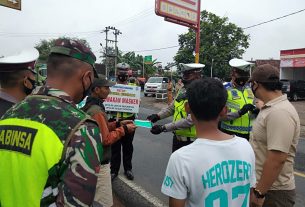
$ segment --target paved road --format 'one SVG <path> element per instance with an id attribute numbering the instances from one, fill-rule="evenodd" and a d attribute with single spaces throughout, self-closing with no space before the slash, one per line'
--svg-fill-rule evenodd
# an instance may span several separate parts
<path id="1" fill-rule="evenodd" d="M 167 197 L 163 195 L 160 191 L 161 185 L 168 160 L 171 153 L 172 133 L 163 133 L 161 137 L 161 135 L 156 136 L 151 134 L 148 129 L 138 128 L 135 135 L 134 144 L 134 150 L 133 169 L 135 176 L 135 183 L 139 185 L 152 194 L 157 197 L 164 202 L 168 203 Z M 296 207 L 305 207 L 305 174 L 298 174 L 301 176 L 296 176 L 297 191 L 298 195 L 297 203 Z M 296 160 L 296 167 L 301 173 L 305 173 L 305 139 L 301 139 L 298 148 L 298 152 Z M 145 119 L 147 115 L 156 112 L 156 109 L 151 108 L 147 108 L 141 107 L 139 118 L 141 119 Z M 161 124 L 167 122 L 171 121 L 171 118 L 160 122 Z"/>

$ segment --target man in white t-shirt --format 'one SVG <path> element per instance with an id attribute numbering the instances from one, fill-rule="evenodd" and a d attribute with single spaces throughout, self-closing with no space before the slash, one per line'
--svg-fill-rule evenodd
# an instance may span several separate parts
<path id="1" fill-rule="evenodd" d="M 187 94 L 188 102 L 185 106 L 188 113 L 190 113 L 195 126 L 198 138 L 191 144 L 176 151 L 171 155 L 167 168 L 161 191 L 169 197 L 169 207 L 196 207 L 200 206 L 213 207 L 242 207 L 249 206 L 250 188 L 254 186 L 256 182 L 255 175 L 255 155 L 249 143 L 245 139 L 235 136 L 226 134 L 218 130 L 218 123 L 220 116 L 225 115 L 227 111 L 226 107 L 227 93 L 221 82 L 217 80 L 209 78 L 194 81 L 187 90 Z"/>

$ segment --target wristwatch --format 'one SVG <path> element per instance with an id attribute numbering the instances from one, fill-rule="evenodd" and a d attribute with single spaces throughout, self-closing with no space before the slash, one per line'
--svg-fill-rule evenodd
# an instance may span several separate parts
<path id="1" fill-rule="evenodd" d="M 260 199 L 265 198 L 266 194 L 261 193 L 258 189 L 254 188 L 253 187 L 253 192 L 256 198 Z"/>

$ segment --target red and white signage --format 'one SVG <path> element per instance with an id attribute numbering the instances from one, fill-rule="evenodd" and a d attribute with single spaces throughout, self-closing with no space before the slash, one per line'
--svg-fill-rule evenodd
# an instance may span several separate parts
<path id="1" fill-rule="evenodd" d="M 305 48 L 300 48 L 302 49 L 283 50 L 280 53 L 281 62 L 280 67 L 291 67 L 296 68 L 305 67 Z"/>
<path id="2" fill-rule="evenodd" d="M 199 20 L 198 16 L 200 15 L 200 9 L 199 4 L 200 6 L 200 0 L 156 0 L 156 11 L 155 11 L 157 15 L 174 20 L 180 21 L 189 24 L 193 25 L 197 25 Z"/>
<path id="3" fill-rule="evenodd" d="M 141 88 L 137 86 L 124 85 L 120 84 L 116 84 L 116 85 L 110 88 L 111 92 L 107 98 L 104 102 L 104 104 L 106 111 L 126 112 L 133 113 L 139 113 L 140 98 L 140 94 Z"/>

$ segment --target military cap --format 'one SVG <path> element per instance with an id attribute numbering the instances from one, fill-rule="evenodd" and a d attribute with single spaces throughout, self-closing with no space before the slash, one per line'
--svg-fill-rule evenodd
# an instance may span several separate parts
<path id="1" fill-rule="evenodd" d="M 266 83 L 273 82 L 279 82 L 279 70 L 275 67 L 269 64 L 263 64 L 265 65 L 261 65 L 256 68 L 255 68 L 249 81 L 254 81 Z"/>
<path id="2" fill-rule="evenodd" d="M 181 63 L 179 64 L 180 66 L 182 74 L 183 73 L 189 71 L 196 70 L 200 70 L 206 66 L 204 64 L 196 63 L 191 63 L 187 64 Z"/>
<path id="3" fill-rule="evenodd" d="M 70 39 L 60 38 L 56 40 L 54 45 L 51 49 L 51 53 L 59 54 L 71 57 L 87 63 L 91 65 L 93 67 L 94 75 L 97 79 L 98 75 L 95 69 L 95 65 L 96 57 L 92 52 L 89 47 L 88 47 L 83 43 L 79 41 Z"/>
<path id="4" fill-rule="evenodd" d="M 234 58 L 229 61 L 229 65 L 234 68 L 235 68 L 245 71 L 249 71 L 251 66 L 255 64 L 253 63 L 251 63 L 241 59 Z"/>
<path id="5" fill-rule="evenodd" d="M 96 87 L 101 87 L 106 86 L 111 87 L 115 85 L 117 83 L 110 81 L 106 80 L 108 79 L 102 78 L 95 78 L 92 84 L 92 89 Z"/>
<path id="6" fill-rule="evenodd" d="M 38 50 L 34 48 L 29 48 L 31 49 L 27 49 L 23 50 L 16 54 L 8 56 L 0 57 L 0 72 L 14 72 L 22 70 L 29 70 L 35 74 L 36 74 L 35 67 L 35 63 L 39 56 L 39 54 Z"/>

